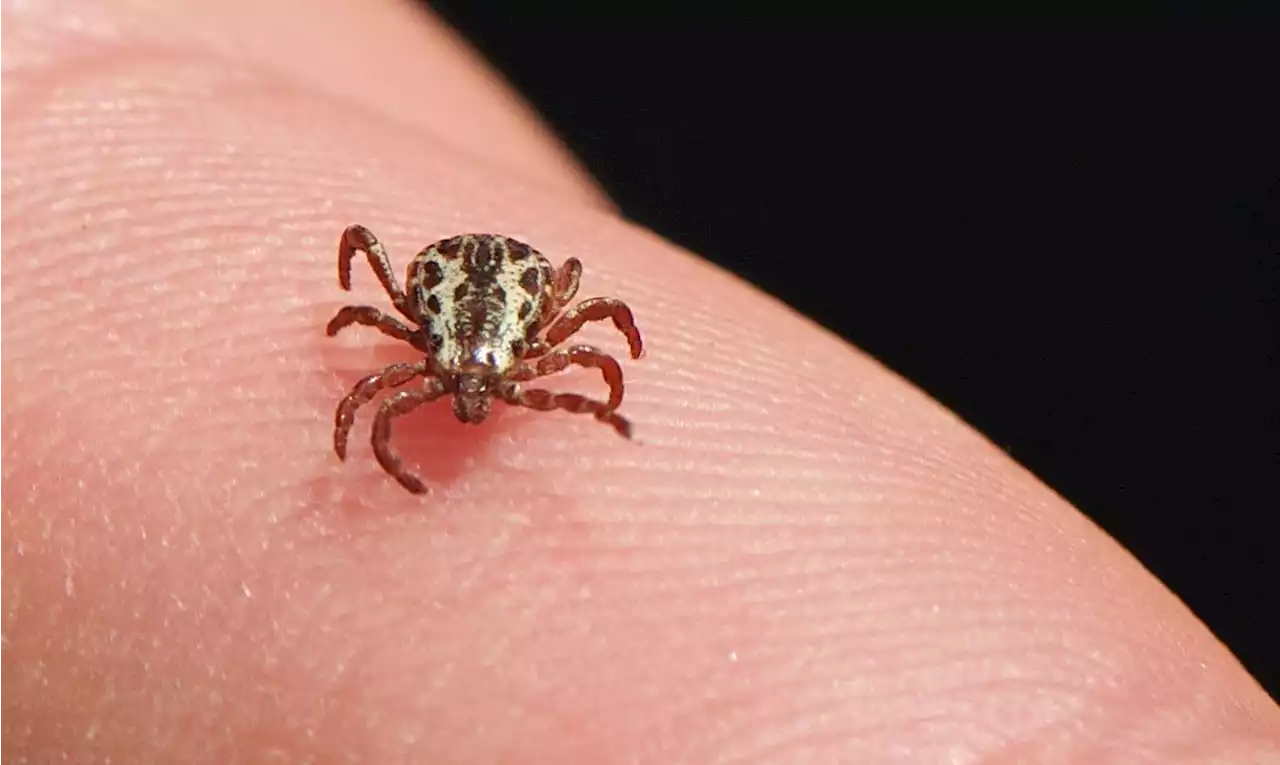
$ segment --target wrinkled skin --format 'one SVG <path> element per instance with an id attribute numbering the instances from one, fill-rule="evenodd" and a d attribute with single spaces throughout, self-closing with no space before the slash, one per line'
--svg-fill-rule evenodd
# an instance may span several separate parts
<path id="1" fill-rule="evenodd" d="M 48 2 L 4 9 L 3 466 L 4 762 L 641 762 L 1274 762 L 1280 759 L 1280 715 L 1227 650 L 1140 565 L 1062 500 L 939 406 L 847 345 L 716 269 L 621 221 L 562 151 L 439 24 L 391 2 Z M 649 358 L 628 368 L 627 408 L 641 444 L 619 440 L 593 421 L 497 408 L 482 428 L 459 424 L 448 406 L 425 408 L 400 424 L 396 444 L 434 489 L 427 500 L 406 493 L 367 459 L 338 463 L 329 446 L 333 402 L 362 371 L 413 353 L 371 332 L 332 342 L 321 329 L 345 296 L 333 288 L 332 238 L 353 220 L 370 223 L 407 258 L 412 245 L 462 230 L 534 231 L 544 252 L 590 258 L 587 292 L 624 296 L 644 316 Z M 565 375 L 576 389 L 598 391 L 597 375 Z M 603 348 L 622 349 L 601 327 L 583 334 Z M 377 301 L 376 283 L 362 278 L 355 291 Z"/>

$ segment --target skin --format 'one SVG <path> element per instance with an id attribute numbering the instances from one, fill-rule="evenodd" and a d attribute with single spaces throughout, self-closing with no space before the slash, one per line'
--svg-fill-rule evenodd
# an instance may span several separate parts
<path id="1" fill-rule="evenodd" d="M 8 762 L 797 762 L 1280 762 L 1280 712 L 1222 645 L 1153 577 L 1074 509 L 938 405 L 837 338 L 708 264 L 618 220 L 590 183 L 463 45 L 409 7 L 376 2 L 47 2 L 4 9 L 3 344 L 3 761 Z M 628 364 L 624 413 L 636 423 L 636 445 L 587 417 L 508 410 L 500 404 L 482 428 L 459 424 L 442 401 L 399 421 L 394 443 L 433 491 L 413 497 L 377 467 L 360 419 L 346 464 L 331 453 L 333 405 L 361 375 L 414 352 L 366 327 L 325 338 L 324 322 L 352 296 L 385 306 L 373 277 L 359 272 L 353 294 L 338 290 L 333 271 L 335 239 L 353 221 L 373 227 L 401 270 L 419 246 L 462 230 L 501 231 L 585 264 L 582 296 L 620 296 L 635 308 L 648 356 Z M 597 372 L 582 369 L 554 380 L 558 389 L 603 394 Z M 581 340 L 622 355 L 620 338 L 595 326 Z"/>

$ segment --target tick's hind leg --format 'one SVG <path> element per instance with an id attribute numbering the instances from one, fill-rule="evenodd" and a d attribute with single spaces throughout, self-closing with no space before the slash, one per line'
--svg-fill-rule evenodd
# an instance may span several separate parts
<path id="1" fill-rule="evenodd" d="M 339 458 L 345 460 L 349 433 L 354 421 L 355 414 L 358 408 L 369 401 L 382 389 L 401 385 L 427 372 L 427 362 L 403 363 L 389 365 L 379 372 L 365 377 L 356 383 L 347 396 L 340 400 L 335 413 L 334 450 Z"/>
<path id="2" fill-rule="evenodd" d="M 610 298 L 593 298 L 581 302 L 565 311 L 551 326 L 545 334 L 545 347 L 554 347 L 578 331 L 586 322 L 611 319 L 617 329 L 626 336 L 632 358 L 639 358 L 643 351 L 643 342 L 639 331 L 635 325 L 633 315 L 629 307 L 621 301 Z"/>
<path id="3" fill-rule="evenodd" d="M 612 410 L 617 408 L 622 403 L 624 391 L 623 374 L 621 367 L 614 358 L 591 346 L 579 345 L 571 348 L 555 351 L 539 359 L 536 363 L 522 365 L 509 378 L 516 381 L 526 381 L 558 372 L 572 365 L 600 369 L 606 383 L 610 388 L 610 395 L 607 407 Z"/>
<path id="4" fill-rule="evenodd" d="M 575 296 L 578 290 L 582 271 L 581 262 L 576 258 L 570 258 L 556 271 L 554 285 L 554 293 L 556 308 L 562 307 Z"/>
<path id="5" fill-rule="evenodd" d="M 344 290 L 351 290 L 351 261 L 356 252 L 365 252 L 372 269 L 397 309 L 410 320 L 417 322 L 418 318 L 398 282 L 385 249 L 372 232 L 360 225 L 352 225 L 345 230 L 339 245 L 338 260 L 339 281 Z"/>
<path id="6" fill-rule="evenodd" d="M 422 481 L 404 468 L 401 459 L 393 451 L 390 444 L 392 419 L 412 411 L 423 404 L 436 400 L 443 394 L 443 386 L 435 379 L 430 379 L 423 389 L 401 391 L 384 400 L 375 418 L 371 441 L 376 458 L 385 471 L 391 475 L 410 492 L 417 494 L 426 493 L 426 488 Z"/>
<path id="7" fill-rule="evenodd" d="M 504 392 L 503 399 L 511 405 L 521 406 L 540 411 L 562 410 L 567 412 L 592 415 L 598 420 L 611 426 L 624 438 L 631 438 L 632 426 L 628 420 L 618 415 L 607 405 L 578 394 L 570 393 L 554 394 L 549 391 L 541 389 L 521 390 L 513 386 Z"/>

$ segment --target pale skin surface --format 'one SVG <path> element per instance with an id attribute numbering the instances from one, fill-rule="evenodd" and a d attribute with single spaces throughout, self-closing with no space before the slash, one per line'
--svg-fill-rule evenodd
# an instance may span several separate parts
<path id="1" fill-rule="evenodd" d="M 563 152 L 437 23 L 380 2 L 32 3 L 4 10 L 3 273 L 3 462 L 4 762 L 591 762 L 1280 762 L 1280 713 L 1222 645 L 1132 558 L 1043 485 L 937 405 L 841 341 L 696 258 L 619 221 Z M 636 445 L 588 418 L 503 409 L 480 429 L 456 424 L 443 401 L 398 423 L 395 444 L 434 491 L 415 498 L 379 470 L 368 449 L 368 412 L 357 423 L 347 464 L 330 451 L 332 406 L 358 376 L 413 352 L 367 328 L 326 339 L 323 324 L 348 299 L 389 307 L 371 274 L 357 267 L 349 295 L 335 283 L 336 237 L 357 221 L 386 241 L 399 272 L 422 244 L 465 230 L 500 231 L 586 265 L 581 296 L 616 295 L 634 307 L 649 354 L 625 365 Z M 569 373 L 553 387 L 606 395 L 596 373 Z M 622 338 L 597 327 L 581 338 L 625 356 Z"/>

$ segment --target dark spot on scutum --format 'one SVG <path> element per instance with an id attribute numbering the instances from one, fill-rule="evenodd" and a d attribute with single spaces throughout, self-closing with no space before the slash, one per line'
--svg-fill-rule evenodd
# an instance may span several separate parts
<path id="1" fill-rule="evenodd" d="M 505 290 L 499 285 L 495 284 L 493 288 L 493 295 L 495 300 L 500 306 L 506 304 L 507 298 Z"/>
<path id="2" fill-rule="evenodd" d="M 432 313 L 437 314 L 441 313 L 442 307 L 438 296 L 432 293 L 427 299 L 425 305 Z"/>
<path id="3" fill-rule="evenodd" d="M 514 358 L 518 359 L 522 358 L 525 351 L 525 343 L 520 340 L 513 340 L 510 347 Z"/>
<path id="4" fill-rule="evenodd" d="M 468 294 L 470 290 L 470 286 L 469 282 L 464 281 L 459 283 L 456 289 L 453 297 L 456 302 L 462 302 Z"/>
<path id="5" fill-rule="evenodd" d="M 531 301 L 524 301 L 518 310 L 518 318 L 522 320 L 526 319 L 533 309 L 533 305 Z"/>
<path id="6" fill-rule="evenodd" d="M 463 240 L 467 237 L 455 237 L 438 242 L 429 249 L 434 249 L 442 256 L 448 259 L 457 259 Z"/>
<path id="7" fill-rule="evenodd" d="M 520 279 L 520 286 L 524 289 L 531 295 L 537 295 L 540 287 L 540 275 L 538 269 L 531 267 L 523 272 Z"/>
<path id="8" fill-rule="evenodd" d="M 420 285 L 428 291 L 438 285 L 443 279 L 443 270 L 439 263 L 432 259 L 426 259 L 423 255 L 413 261 L 413 273 L 409 280 Z"/>
<path id="9" fill-rule="evenodd" d="M 509 261 L 514 263 L 528 259 L 532 253 L 532 248 L 522 242 L 510 239 L 505 239 L 506 243 Z"/>
<path id="10" fill-rule="evenodd" d="M 479 272 L 485 273 L 492 272 L 501 260 L 501 255 L 496 248 L 501 245 L 496 245 L 494 238 L 490 236 L 472 238 L 473 246 L 467 254 L 464 266 L 472 273 Z"/>
<path id="11" fill-rule="evenodd" d="M 431 344 L 434 349 L 438 349 L 442 347 L 443 343 L 443 336 L 439 334 L 431 334 L 430 337 Z"/>
<path id="12" fill-rule="evenodd" d="M 499 268 L 505 264 L 509 256 L 508 241 L 505 237 L 497 236 L 490 236 L 488 240 L 491 255 L 490 260 L 490 267 L 495 269 Z"/>

